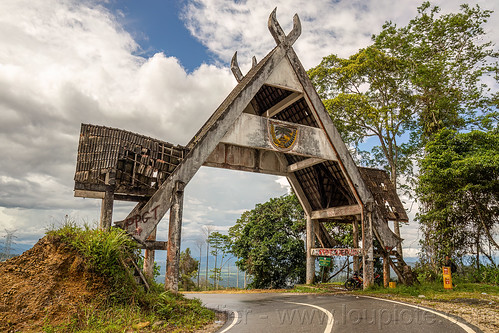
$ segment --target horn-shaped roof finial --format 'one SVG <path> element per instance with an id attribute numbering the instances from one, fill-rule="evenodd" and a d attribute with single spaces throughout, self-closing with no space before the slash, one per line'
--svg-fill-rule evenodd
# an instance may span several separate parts
<path id="1" fill-rule="evenodd" d="M 269 30 L 277 44 L 277 45 L 282 44 L 289 46 L 293 45 L 298 38 L 301 34 L 301 23 L 299 18 L 297 14 L 294 15 L 293 20 L 293 28 L 291 32 L 286 36 L 276 17 L 276 13 L 277 7 L 276 7 L 269 16 L 268 25 Z"/>
<path id="2" fill-rule="evenodd" d="M 237 81 L 238 82 L 240 82 L 243 78 L 244 77 L 239 67 L 237 60 L 237 51 L 236 51 L 232 58 L 231 63 L 231 70 L 233 74 Z"/>

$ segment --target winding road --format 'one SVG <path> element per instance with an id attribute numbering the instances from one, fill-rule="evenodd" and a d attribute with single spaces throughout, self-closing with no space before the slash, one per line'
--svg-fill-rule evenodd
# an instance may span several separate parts
<path id="1" fill-rule="evenodd" d="M 267 293 L 233 294 L 190 293 L 185 296 L 191 298 L 199 298 L 208 308 L 229 312 L 229 319 L 217 333 L 242 333 L 247 332 L 256 333 L 289 333 L 298 332 L 308 333 L 355 332 L 361 333 L 366 332 L 400 333 L 407 332 L 441 333 L 454 332 L 482 332 L 475 327 L 458 318 L 431 309 L 419 307 L 415 305 L 377 298 L 342 294 L 338 295 Z"/>

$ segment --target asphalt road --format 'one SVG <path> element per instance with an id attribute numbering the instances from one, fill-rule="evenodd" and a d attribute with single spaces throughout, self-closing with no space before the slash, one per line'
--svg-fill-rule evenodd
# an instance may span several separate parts
<path id="1" fill-rule="evenodd" d="M 229 312 L 229 318 L 225 324 L 217 333 L 243 333 L 247 332 L 256 333 L 291 333 L 295 332 L 306 333 L 355 332 L 361 333 L 368 332 L 400 333 L 407 332 L 441 333 L 454 332 L 482 332 L 476 328 L 460 319 L 433 310 L 399 302 L 362 296 L 346 295 L 291 294 L 271 293 L 235 294 L 200 294 L 185 294 L 190 298 L 199 298 L 208 308 Z"/>

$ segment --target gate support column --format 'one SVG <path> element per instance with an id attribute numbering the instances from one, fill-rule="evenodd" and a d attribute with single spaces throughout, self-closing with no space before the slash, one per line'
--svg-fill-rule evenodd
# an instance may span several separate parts
<path id="1" fill-rule="evenodd" d="M 102 200 L 100 220 L 99 227 L 102 230 L 108 230 L 111 228 L 112 222 L 113 206 L 114 202 L 115 178 L 116 172 L 113 170 L 108 170 L 105 177 L 105 181 L 106 187 L 104 197 Z"/>
<path id="2" fill-rule="evenodd" d="M 388 288 L 390 280 L 390 271 L 389 256 L 387 253 L 383 253 L 383 283 L 385 288 Z"/>
<path id="3" fill-rule="evenodd" d="M 353 222 L 353 247 L 355 248 L 359 248 L 359 226 L 358 219 L 356 216 Z M 360 259 L 358 255 L 357 256 L 353 256 L 353 271 L 359 273 L 360 268 L 359 259 Z"/>
<path id="4" fill-rule="evenodd" d="M 372 221 L 373 217 L 372 204 L 367 207 L 363 209 L 362 220 L 362 233 L 363 255 L 363 288 L 366 289 L 373 285 L 374 266 L 373 265 L 374 254 L 373 249 L 373 236 Z"/>
<path id="5" fill-rule="evenodd" d="M 394 223 L 394 232 L 400 239 L 400 223 L 398 219 L 392 223 Z M 400 255 L 402 258 L 403 256 L 402 244 L 400 241 L 397 246 L 397 251 Z"/>
<path id="6" fill-rule="evenodd" d="M 112 222 L 113 207 L 114 199 L 114 191 L 112 190 L 106 190 L 104 197 L 102 200 L 100 220 L 100 224 L 99 226 L 101 230 L 109 230 L 111 226 Z"/>
<path id="7" fill-rule="evenodd" d="M 315 275 L 315 257 L 311 253 L 311 249 L 314 247 L 315 239 L 314 229 L 313 222 L 310 215 L 307 214 L 306 227 L 306 284 L 313 284 Z"/>
<path id="8" fill-rule="evenodd" d="M 183 204 L 183 196 L 185 183 L 180 182 L 176 182 L 172 197 L 172 203 L 170 210 L 169 226 L 167 252 L 165 284 L 165 289 L 174 292 L 178 292 L 179 272 L 180 251 L 181 235 Z"/>
<path id="9" fill-rule="evenodd" d="M 144 273 L 148 278 L 153 279 L 154 277 L 154 268 L 155 254 L 155 250 L 146 248 L 144 252 L 144 258 L 143 269 Z M 149 241 L 155 241 L 156 239 L 157 228 L 154 228 L 153 232 L 151 234 L 146 240 Z"/>

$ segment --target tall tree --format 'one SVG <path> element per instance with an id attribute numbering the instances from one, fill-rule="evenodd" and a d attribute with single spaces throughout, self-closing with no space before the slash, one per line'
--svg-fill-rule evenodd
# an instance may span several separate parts
<path id="1" fill-rule="evenodd" d="M 399 175 L 407 175 L 411 179 L 415 154 L 443 128 L 460 129 L 479 123 L 478 118 L 486 118 L 486 123 L 497 122 L 497 95 L 490 94 L 490 89 L 484 84 L 486 76 L 498 75 L 497 63 L 498 53 L 493 44 L 487 40 L 484 25 L 492 12 L 475 6 L 462 5 L 459 13 L 440 15 L 440 8 L 425 1 L 418 9 L 418 14 L 407 26 L 399 28 L 391 22 L 386 22 L 380 34 L 373 36 L 373 45 L 361 50 L 347 59 L 332 55 L 324 58 L 320 65 L 310 70 L 309 74 L 334 122 L 346 142 L 356 148 L 364 164 L 383 167 L 390 172 L 391 179 L 397 189 L 401 189 Z M 359 146 L 370 136 L 377 137 L 377 142 L 369 153 L 360 151 Z M 393 231 L 399 235 L 397 223 Z"/>
<path id="2" fill-rule="evenodd" d="M 212 269 L 214 279 L 215 289 L 217 289 L 221 278 L 221 270 L 223 266 L 226 262 L 224 262 L 225 256 L 229 253 L 231 246 L 231 241 L 229 237 L 218 232 L 214 232 L 209 235 L 208 241 L 211 247 L 211 253 L 215 258 L 215 263 L 213 271 Z M 218 261 L 219 255 L 221 256 L 220 261 Z"/>
<path id="3" fill-rule="evenodd" d="M 182 281 L 183 289 L 187 291 L 191 289 L 194 285 L 192 279 L 197 273 L 199 262 L 193 258 L 192 258 L 190 249 L 188 248 L 183 252 L 181 253 L 180 258 L 179 270 L 181 281 Z"/>
<path id="4" fill-rule="evenodd" d="M 371 136 L 378 138 L 366 162 L 386 168 L 390 172 L 393 183 L 399 188 L 398 175 L 407 173 L 411 175 L 413 154 L 438 131 L 443 128 L 459 129 L 473 122 L 476 114 L 486 115 L 495 107 L 491 100 L 490 90 L 484 83 L 484 77 L 496 74 L 498 53 L 493 44 L 487 41 L 484 25 L 492 11 L 462 4 L 460 12 L 441 15 L 439 7 L 432 7 L 429 2 L 424 2 L 418 9 L 418 14 L 407 26 L 399 28 L 391 22 L 386 22 L 381 32 L 373 37 L 373 44 L 346 59 L 333 55 L 327 56 L 317 67 L 310 69 L 309 74 L 334 122 L 345 141 L 359 149 L 359 144 Z M 366 154 L 361 154 L 362 158 L 366 159 Z"/>
<path id="5" fill-rule="evenodd" d="M 359 145 L 365 141 L 367 137 L 375 136 L 379 145 L 375 145 L 370 163 L 387 168 L 390 172 L 392 182 L 396 185 L 399 172 L 407 172 L 411 170 L 410 147 L 400 142 L 402 136 L 409 127 L 414 109 L 414 102 L 407 84 L 408 80 L 405 61 L 387 55 L 373 46 L 361 50 L 347 59 L 342 59 L 335 55 L 326 56 L 319 65 L 308 72 L 310 76 L 324 102 L 326 108 L 346 143 L 354 145 L 360 153 Z"/>
<path id="6" fill-rule="evenodd" d="M 436 267 L 446 254 L 462 255 L 468 253 L 475 253 L 478 259 L 480 253 L 490 257 L 486 250 L 490 245 L 499 251 L 499 246 L 495 240 L 494 230 L 499 224 L 499 131 L 475 131 L 460 134 L 453 130 L 445 129 L 436 134 L 435 139 L 426 145 L 426 154 L 421 163 L 421 174 L 418 186 L 418 193 L 423 203 L 421 212 L 418 216 L 423 234 L 421 242 L 422 248 L 422 259 Z"/>
<path id="7" fill-rule="evenodd" d="M 209 286 L 208 274 L 209 268 L 209 245 L 210 247 L 209 241 L 209 237 L 213 229 L 213 225 L 204 225 L 202 229 L 204 235 L 204 239 L 206 243 L 206 263 L 205 278 L 205 282 L 206 284 L 205 289 L 207 290 Z"/>
<path id="8" fill-rule="evenodd" d="M 254 209 L 243 213 L 234 226 L 228 231 L 233 243 L 232 251 L 239 260 L 235 263 L 239 268 L 245 271 L 254 278 L 250 285 L 254 288 L 281 288 L 290 284 L 303 282 L 305 278 L 305 249 L 303 239 L 305 224 L 303 211 L 295 195 L 288 195 L 271 199 L 265 203 L 256 205 Z"/>
<path id="9" fill-rule="evenodd" d="M 407 26 L 399 28 L 391 22 L 386 22 L 380 35 L 373 36 L 374 46 L 382 50 L 389 55 L 405 61 L 404 69 L 408 71 L 409 85 L 416 103 L 417 118 L 415 123 L 418 133 L 415 137 L 424 143 L 431 139 L 442 128 L 459 129 L 471 123 L 475 123 L 477 114 L 484 115 L 490 111 L 490 90 L 484 82 L 484 78 L 497 72 L 497 61 L 498 53 L 492 42 L 488 41 L 484 26 L 493 11 L 481 9 L 478 5 L 471 7 L 466 4 L 461 5 L 460 12 L 440 15 L 440 7 L 431 6 L 430 2 L 424 2 L 418 9 L 418 16 L 411 20 Z"/>

